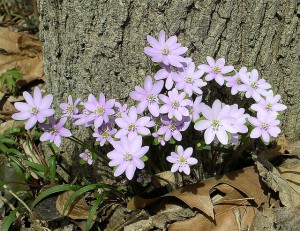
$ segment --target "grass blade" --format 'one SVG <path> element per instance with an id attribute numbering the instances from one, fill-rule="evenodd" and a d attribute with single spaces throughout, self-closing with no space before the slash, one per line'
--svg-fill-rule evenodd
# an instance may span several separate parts
<path id="1" fill-rule="evenodd" d="M 64 184 L 66 185 L 62 185 L 54 186 L 44 191 L 40 194 L 36 198 L 33 202 L 31 206 L 33 208 L 42 200 L 48 196 L 52 194 L 54 194 L 60 192 L 71 190 L 72 191 L 77 190 L 81 187 L 77 185 Z"/>
<path id="2" fill-rule="evenodd" d="M 16 214 L 18 211 L 17 207 L 16 209 L 12 210 L 9 215 L 5 220 L 4 222 L 1 230 L 4 231 L 8 231 L 15 218 Z"/>
<path id="3" fill-rule="evenodd" d="M 56 179 L 56 158 L 53 154 L 51 157 L 50 155 L 49 162 L 49 171 L 50 179 L 50 183 L 53 183 L 51 184 L 55 183 Z"/>
<path id="4" fill-rule="evenodd" d="M 96 201 L 90 211 L 88 218 L 86 222 L 85 231 L 89 231 L 90 229 L 91 224 L 94 216 L 99 206 L 103 200 L 104 196 L 104 194 L 100 196 Z"/>

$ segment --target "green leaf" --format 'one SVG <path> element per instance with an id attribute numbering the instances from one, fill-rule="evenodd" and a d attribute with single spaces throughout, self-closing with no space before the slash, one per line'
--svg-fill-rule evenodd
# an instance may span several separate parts
<path id="1" fill-rule="evenodd" d="M 48 171 L 48 167 L 44 165 L 39 164 L 32 162 L 31 162 L 27 160 L 22 160 L 24 164 L 32 168 L 41 172 L 46 172 Z"/>
<path id="2" fill-rule="evenodd" d="M 0 81 L 1 85 L 7 84 L 7 88 L 11 91 L 13 87 L 17 86 L 16 85 L 16 81 L 20 79 L 21 79 L 21 75 L 19 71 L 16 69 L 13 69 L 9 70 L 5 73 L 0 76 Z"/>
<path id="3" fill-rule="evenodd" d="M 50 157 L 48 162 L 49 164 L 49 171 L 50 179 L 50 183 L 53 183 L 51 184 L 55 183 L 56 179 L 56 157 L 57 156 L 53 155 L 51 156 Z"/>
<path id="4" fill-rule="evenodd" d="M 8 154 L 14 154 L 18 157 L 22 159 L 26 158 L 25 157 L 25 155 L 18 150 L 13 148 L 10 148 L 7 150 Z"/>
<path id="5" fill-rule="evenodd" d="M 24 173 L 24 172 L 16 162 L 11 162 L 10 165 L 14 170 L 15 168 L 15 170 L 19 176 L 20 176 L 26 181 L 27 178 L 26 177 Z"/>
<path id="6" fill-rule="evenodd" d="M 65 212 L 71 203 L 78 197 L 84 193 L 85 193 L 92 190 L 99 188 L 99 186 L 102 184 L 91 184 L 93 185 L 88 185 L 82 188 L 81 188 L 71 195 L 65 204 L 64 207 L 63 213 L 65 213 Z"/>
<path id="7" fill-rule="evenodd" d="M 174 139 L 171 138 L 169 141 L 170 144 L 175 144 L 176 143 Z"/>
<path id="8" fill-rule="evenodd" d="M 148 159 L 148 158 L 145 154 L 144 156 L 140 158 L 143 162 L 147 161 Z"/>
<path id="9" fill-rule="evenodd" d="M 18 212 L 18 208 L 17 208 L 13 210 L 12 210 L 9 215 L 5 220 L 2 226 L 2 229 L 0 230 L 4 231 L 8 231 L 14 220 L 17 212 Z"/>
<path id="10" fill-rule="evenodd" d="M 103 199 L 105 195 L 104 193 L 103 195 L 99 196 L 99 197 L 94 204 L 91 209 L 87 220 L 86 222 L 85 231 L 89 231 L 90 229 L 91 224 L 94 216 L 96 213 L 99 206 L 103 200 Z"/>
<path id="11" fill-rule="evenodd" d="M 3 137 L 0 137 L 0 141 L 3 143 L 5 143 L 15 145 L 19 145 L 19 143 L 11 139 Z"/>
<path id="12" fill-rule="evenodd" d="M 54 186 L 44 191 L 40 194 L 36 198 L 33 202 L 31 206 L 31 208 L 33 208 L 42 200 L 48 196 L 59 192 L 67 191 L 71 190 L 72 191 L 77 190 L 81 187 L 77 185 L 64 184 L 66 185 L 62 185 Z"/>
<path id="13" fill-rule="evenodd" d="M 0 143 L 0 149 L 5 155 L 7 153 L 8 149 L 4 144 Z"/>
<path id="14" fill-rule="evenodd" d="M 206 118 L 202 116 L 203 117 L 201 117 L 194 122 L 195 124 L 200 121 L 203 120 L 208 120 Z"/>

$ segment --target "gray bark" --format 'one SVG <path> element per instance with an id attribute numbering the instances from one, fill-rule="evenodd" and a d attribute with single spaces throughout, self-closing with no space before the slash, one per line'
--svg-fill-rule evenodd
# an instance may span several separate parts
<path id="1" fill-rule="evenodd" d="M 204 63 L 206 56 L 211 56 L 216 58 L 225 57 L 228 63 L 238 68 L 245 66 L 257 68 L 262 77 L 266 79 L 282 97 L 283 101 L 288 107 L 283 119 L 283 134 L 290 140 L 300 138 L 300 97 L 298 93 L 300 86 L 300 79 L 298 75 L 300 47 L 299 35 L 300 31 L 299 19 L 300 15 L 300 2 L 296 0 L 160 0 L 140 0 L 39 0 L 39 8 L 41 17 L 40 30 L 40 37 L 44 45 L 45 71 L 47 78 L 48 90 L 56 96 L 56 102 L 65 100 L 68 94 L 84 98 L 90 93 L 98 94 L 103 91 L 107 97 L 125 101 L 135 85 L 141 85 L 147 74 L 153 75 L 150 59 L 143 53 L 143 48 L 147 45 L 146 34 L 157 36 L 159 31 L 163 29 L 170 35 L 177 35 L 180 42 L 189 48 L 188 56 L 192 57 L 196 65 Z M 220 100 L 226 101 L 226 97 Z"/>

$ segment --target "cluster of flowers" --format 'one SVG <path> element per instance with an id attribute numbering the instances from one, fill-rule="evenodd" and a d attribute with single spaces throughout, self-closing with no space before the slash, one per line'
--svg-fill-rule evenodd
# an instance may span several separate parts
<path id="1" fill-rule="evenodd" d="M 111 159 L 109 166 L 117 167 L 113 175 L 118 176 L 125 172 L 127 178 L 131 180 L 135 173 L 136 169 L 143 169 L 149 146 L 143 146 L 142 136 L 151 136 L 162 145 L 172 140 L 181 141 L 183 133 L 193 121 L 195 130 L 204 131 L 204 139 L 207 144 L 217 140 L 222 144 L 237 143 L 240 133 L 248 133 L 247 120 L 255 127 L 251 132 L 250 137 L 255 138 L 261 137 L 265 142 L 269 142 L 271 137 L 277 137 L 280 132 L 278 116 L 278 112 L 286 109 L 285 105 L 279 103 L 280 95 L 274 95 L 270 85 L 263 79 L 259 79 L 257 70 L 247 71 L 247 67 L 243 67 L 237 72 L 233 66 L 226 66 L 223 58 L 216 61 L 212 57 L 207 57 L 208 65 L 204 64 L 196 67 L 192 59 L 183 57 L 188 49 L 177 42 L 176 35 L 166 39 L 165 32 L 161 31 L 158 36 L 158 40 L 148 35 L 147 40 L 151 46 L 144 49 L 145 54 L 151 57 L 152 61 L 160 64 L 161 68 L 154 76 L 154 80 L 150 75 L 146 77 L 143 87 L 138 86 L 130 93 L 130 97 L 139 103 L 135 106 L 128 108 L 127 104 L 123 105 L 113 99 L 107 100 L 102 92 L 97 99 L 92 93 L 84 103 L 79 99 L 74 100 L 70 95 L 67 102 L 60 105 L 62 116 L 58 122 L 53 118 L 54 110 L 50 108 L 54 96 L 50 94 L 43 97 L 39 88 L 35 88 L 33 97 L 27 92 L 23 93 L 26 103 L 16 102 L 15 106 L 20 112 L 13 115 L 13 120 L 27 120 L 25 129 L 30 129 L 38 122 L 41 128 L 45 131 L 39 140 L 54 142 L 56 146 L 60 146 L 62 137 L 71 137 L 71 132 L 63 127 L 69 117 L 75 125 L 91 126 L 94 130 L 93 136 L 101 146 L 110 143 L 114 149 L 106 155 Z M 227 105 L 216 99 L 211 107 L 202 102 L 202 87 L 206 86 L 208 81 L 214 80 L 220 85 L 230 86 L 233 95 L 244 91 L 247 98 L 251 97 L 257 102 L 251 106 L 252 110 L 257 111 L 257 117 L 253 117 L 245 113 L 245 108 L 238 108 L 237 104 Z M 171 170 L 190 174 L 190 166 L 197 163 L 197 159 L 192 156 L 193 150 L 192 146 L 186 149 L 179 145 L 176 152 L 167 157 L 167 161 L 173 164 Z M 89 164 L 93 164 L 94 160 L 90 151 L 86 150 L 79 156 Z M 143 177 L 138 177 L 138 181 L 149 181 L 149 177 L 144 177 L 146 172 L 142 172 Z"/>

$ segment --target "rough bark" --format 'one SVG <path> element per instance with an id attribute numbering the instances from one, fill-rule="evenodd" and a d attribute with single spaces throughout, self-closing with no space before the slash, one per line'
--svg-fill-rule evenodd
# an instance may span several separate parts
<path id="1" fill-rule="evenodd" d="M 147 74 L 153 74 L 150 61 L 143 52 L 146 43 L 146 34 L 156 36 L 161 29 L 165 29 L 168 35 L 176 34 L 180 42 L 189 48 L 188 55 L 192 57 L 197 65 L 204 62 L 206 56 L 219 57 L 225 57 L 228 63 L 238 67 L 245 66 L 257 68 L 260 74 L 267 79 L 278 93 L 282 95 L 283 101 L 288 107 L 283 120 L 283 132 L 288 139 L 295 139 L 300 137 L 300 97 L 298 93 L 300 86 L 300 79 L 298 75 L 300 47 L 299 35 L 300 31 L 299 19 L 300 15 L 300 2 L 295 0 L 162 0 L 101 0 L 39 0 L 39 8 L 41 17 L 40 30 L 40 37 L 44 45 L 45 70 L 49 92 L 53 93 L 56 97 L 56 102 L 66 99 L 68 93 L 83 98 L 90 92 L 98 95 L 102 91 L 109 97 L 127 101 L 129 93 L 136 85 L 140 85 Z"/>

